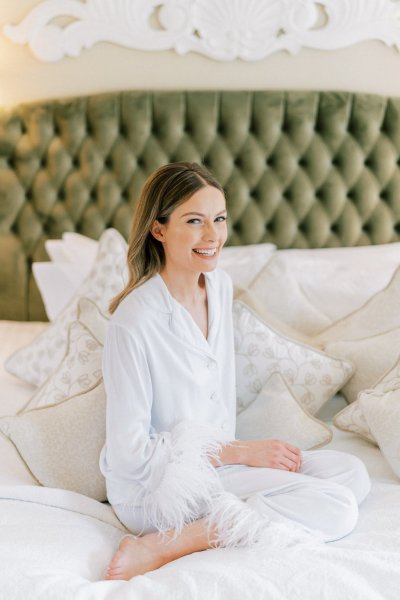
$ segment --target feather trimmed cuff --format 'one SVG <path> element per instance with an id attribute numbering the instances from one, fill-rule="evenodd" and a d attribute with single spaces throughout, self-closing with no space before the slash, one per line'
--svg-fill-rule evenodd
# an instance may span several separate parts
<path id="1" fill-rule="evenodd" d="M 274 521 L 230 492 L 222 491 L 214 495 L 212 508 L 208 516 L 208 533 L 212 546 L 233 548 L 238 547 L 261 547 L 271 550 L 284 550 L 290 547 L 316 544 L 322 542 L 318 536 L 295 523 L 289 522 Z"/>
<path id="2" fill-rule="evenodd" d="M 212 426 L 185 421 L 177 424 L 169 434 L 170 456 L 164 468 L 164 472 L 156 487 L 146 490 L 142 502 L 145 520 L 159 531 L 164 532 L 171 529 L 175 529 L 174 539 L 181 531 L 184 525 L 197 519 L 209 512 L 215 493 L 223 488 L 215 468 L 211 465 L 210 458 L 219 463 L 219 452 L 228 442 L 221 440 L 221 430 Z"/>

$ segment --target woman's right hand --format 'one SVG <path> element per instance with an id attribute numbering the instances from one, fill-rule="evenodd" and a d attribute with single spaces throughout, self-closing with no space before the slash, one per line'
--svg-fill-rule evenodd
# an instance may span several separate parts
<path id="1" fill-rule="evenodd" d="M 254 467 L 259 467 L 280 469 L 295 472 L 300 470 L 302 462 L 302 455 L 299 449 L 285 441 L 273 439 L 260 440 L 237 440 L 224 447 L 220 455 L 221 460 L 223 464 L 243 464 Z"/>

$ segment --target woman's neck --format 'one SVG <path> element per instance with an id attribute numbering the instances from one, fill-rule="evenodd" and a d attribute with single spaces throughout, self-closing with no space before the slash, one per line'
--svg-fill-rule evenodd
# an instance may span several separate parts
<path id="1" fill-rule="evenodd" d="M 177 301 L 186 304 L 195 304 L 204 298 L 205 280 L 203 273 L 179 273 L 173 272 L 165 267 L 160 273 L 160 274 L 170 293 Z"/>

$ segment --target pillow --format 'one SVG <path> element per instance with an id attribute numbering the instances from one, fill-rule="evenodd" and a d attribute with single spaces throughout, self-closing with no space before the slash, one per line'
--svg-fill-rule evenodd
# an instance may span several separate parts
<path id="1" fill-rule="evenodd" d="M 400 243 L 361 247 L 302 250 L 277 250 L 250 286 L 250 290 L 265 307 L 276 317 L 291 327 L 310 337 L 314 337 L 333 323 L 360 307 L 371 297 L 387 285 L 400 262 Z"/>
<path id="2" fill-rule="evenodd" d="M 351 361 L 355 366 L 355 372 L 353 376 L 344 386 L 341 391 L 349 403 L 354 402 L 357 398 L 358 393 L 363 390 L 371 388 L 384 374 L 397 358 L 400 346 L 400 327 L 374 336 L 356 340 L 330 342 L 323 347 L 325 351 L 342 359 Z"/>
<path id="3" fill-rule="evenodd" d="M 83 296 L 93 299 L 103 310 L 107 309 L 110 301 L 124 286 L 126 279 L 126 258 L 127 244 L 120 234 L 114 229 L 107 229 L 101 237 L 96 261 L 89 276 L 69 304 L 49 327 L 29 344 L 11 355 L 5 363 L 5 368 L 11 373 L 27 382 L 37 386 L 41 385 L 60 363 L 66 351 L 68 325 L 76 319 L 78 299 Z"/>
<path id="4" fill-rule="evenodd" d="M 285 380 L 297 401 L 312 414 L 316 413 L 326 401 L 330 399 L 344 384 L 354 372 L 350 362 L 330 356 L 316 349 L 291 339 L 275 331 L 265 323 L 250 309 L 240 301 L 235 300 L 233 304 L 233 314 L 235 343 L 237 398 L 240 411 L 254 401 L 264 385 L 273 372 L 279 372 Z"/>
<path id="5" fill-rule="evenodd" d="M 45 248 L 52 262 L 66 262 L 80 265 L 83 263 L 91 267 L 95 261 L 98 250 L 98 241 L 75 232 L 64 232 L 61 239 L 51 239 L 45 241 Z"/>
<path id="6" fill-rule="evenodd" d="M 237 246 L 223 247 L 219 257 L 218 266 L 227 272 L 230 276 L 235 287 L 241 288 L 245 288 L 249 285 L 259 272 L 267 263 L 276 249 L 276 245 L 268 243 L 261 243 L 242 246 Z"/>
<path id="7" fill-rule="evenodd" d="M 360 402 L 362 410 L 369 427 L 373 434 L 385 458 L 392 468 L 395 474 L 400 478 L 400 388 L 386 392 L 372 391 L 360 395 Z"/>
<path id="8" fill-rule="evenodd" d="M 106 406 L 104 386 L 101 381 L 97 386 L 83 394 L 70 397 L 58 404 L 27 411 L 15 417 L 5 417 L 0 420 L 0 431 L 9 438 L 36 479 L 44 486 L 66 489 L 86 495 L 100 501 L 106 501 L 106 491 L 105 480 L 99 469 L 99 456 L 105 440 L 105 414 Z"/>
<path id="9" fill-rule="evenodd" d="M 65 232 L 61 239 L 51 239 L 45 241 L 45 248 L 52 262 L 35 262 L 32 266 L 33 273 L 43 301 L 47 316 L 51 322 L 55 319 L 74 295 L 89 274 L 95 261 L 98 250 L 98 242 L 90 238 L 74 232 Z"/>
<path id="10" fill-rule="evenodd" d="M 398 357 L 394 366 L 389 369 L 377 382 L 372 390 L 365 390 L 360 392 L 356 401 L 349 405 L 335 415 L 333 421 L 334 425 L 340 430 L 353 432 L 361 437 L 375 444 L 377 443 L 365 417 L 360 402 L 360 397 L 365 394 L 374 393 L 383 394 L 391 390 L 400 388 L 400 357 Z"/>
<path id="11" fill-rule="evenodd" d="M 276 372 L 271 375 L 254 401 L 237 414 L 236 432 L 238 439 L 280 439 L 286 441 L 303 450 L 320 447 L 330 442 L 332 438 L 332 433 L 326 425 L 309 414 L 298 402 L 290 390 L 281 374 Z"/>
<path id="12" fill-rule="evenodd" d="M 292 328 L 272 315 L 266 308 L 249 289 L 235 289 L 234 298 L 249 307 L 252 311 L 258 315 L 263 322 L 270 326 L 275 330 L 280 333 L 295 340 L 311 345 L 311 339 L 307 336 Z"/>
<path id="13" fill-rule="evenodd" d="M 342 340 L 356 340 L 366 337 L 370 337 L 400 326 L 400 313 L 399 309 L 400 287 L 400 268 L 398 268 L 387 286 L 367 301 L 363 306 L 332 325 L 313 340 L 313 343 L 324 345 L 331 341 Z"/>
<path id="14" fill-rule="evenodd" d="M 50 321 L 54 321 L 60 313 L 70 302 L 80 285 L 90 273 L 90 265 L 83 263 L 80 265 L 69 263 L 35 262 L 31 265 L 34 277 L 42 298 L 47 316 Z"/>
<path id="15" fill-rule="evenodd" d="M 105 334 L 108 322 L 108 318 L 99 309 L 94 302 L 83 297 L 78 303 L 78 320 L 70 324 L 68 332 L 68 340 L 66 353 L 61 363 L 40 388 L 35 392 L 21 412 L 26 410 L 57 403 L 68 397 L 81 393 L 97 385 L 102 377 L 101 363 Z"/>

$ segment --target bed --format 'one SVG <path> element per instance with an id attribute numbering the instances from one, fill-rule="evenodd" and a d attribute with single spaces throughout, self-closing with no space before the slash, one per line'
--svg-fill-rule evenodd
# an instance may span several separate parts
<path id="1" fill-rule="evenodd" d="M 399 390 L 400 319 L 397 308 L 400 279 L 400 99 L 342 92 L 145 92 L 118 93 L 17 106 L 0 115 L 0 397 L 0 564 L 0 596 L 9 599 L 219 598 L 398 600 L 400 584 L 400 433 Z M 144 179 L 157 165 L 178 159 L 204 162 L 226 189 L 229 218 L 229 238 L 220 265 L 231 274 L 235 288 L 234 314 L 238 388 L 238 430 L 241 436 L 264 433 L 286 436 L 304 448 L 323 447 L 353 453 L 364 461 L 372 479 L 372 492 L 361 506 L 358 526 L 350 535 L 336 542 L 277 550 L 213 549 L 185 557 L 129 582 L 103 581 L 105 570 L 125 530 L 107 503 L 95 460 L 104 435 L 104 410 L 99 361 L 107 323 L 106 302 L 125 282 L 124 259 L 131 212 Z M 271 381 L 281 386 L 280 405 L 271 391 Z"/>

